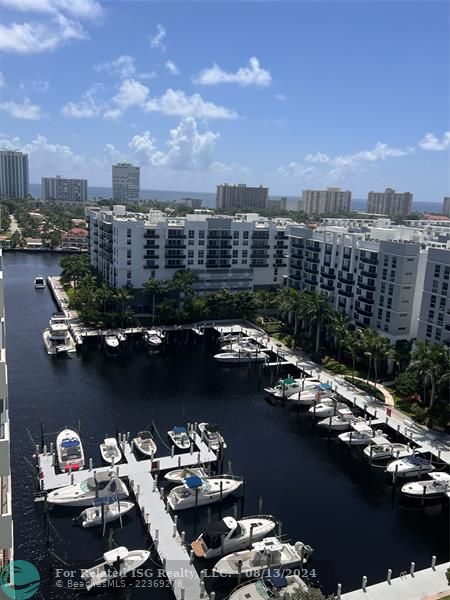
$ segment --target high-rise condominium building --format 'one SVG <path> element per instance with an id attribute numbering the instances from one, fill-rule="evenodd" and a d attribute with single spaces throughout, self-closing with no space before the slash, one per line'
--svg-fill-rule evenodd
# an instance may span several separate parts
<path id="1" fill-rule="evenodd" d="M 308 214 L 318 215 L 321 214 L 338 214 L 350 211 L 351 197 L 351 191 L 345 191 L 338 188 L 328 188 L 325 190 L 303 190 L 302 197 L 302 203 L 304 212 Z"/>
<path id="2" fill-rule="evenodd" d="M 420 312 L 418 338 L 423 340 L 427 340 L 441 344 L 443 343 L 450 347 L 450 297 L 449 293 L 450 281 L 450 250 L 435 248 L 429 248 L 427 258 L 425 277 L 422 292 L 422 303 Z"/>
<path id="3" fill-rule="evenodd" d="M 100 275 L 113 287 L 131 286 L 139 290 L 150 278 L 164 281 L 171 280 L 176 270 L 187 269 L 194 271 L 198 277 L 196 288 L 201 291 L 212 291 L 221 289 L 238 290 L 272 287 L 282 285 L 287 274 L 288 233 L 292 223 L 287 219 L 268 219 L 252 213 L 238 214 L 234 216 L 199 214 L 190 214 L 185 217 L 172 218 L 159 211 L 152 211 L 148 214 L 126 213 L 126 206 L 114 206 L 113 210 L 94 208 L 87 209 L 87 216 L 89 232 L 89 247 L 91 263 Z"/>
<path id="4" fill-rule="evenodd" d="M 112 188 L 113 200 L 116 202 L 129 202 L 138 201 L 140 197 L 140 167 L 132 165 L 128 163 L 118 163 L 112 166 Z"/>
<path id="5" fill-rule="evenodd" d="M 383 214 L 393 216 L 404 216 L 411 214 L 413 194 L 409 192 L 400 193 L 390 188 L 386 188 L 385 192 L 369 192 L 368 197 L 368 201 L 367 212 L 375 214 Z"/>
<path id="6" fill-rule="evenodd" d="M 16 150 L 0 150 L 0 197 L 15 198 L 25 198 L 29 192 L 29 168 L 28 155 Z"/>
<path id="7" fill-rule="evenodd" d="M 13 559 L 13 526 L 11 493 L 12 491 L 11 480 L 10 457 L 10 437 L 9 414 L 6 358 L 5 355 L 5 316 L 3 290 L 3 274 L 1 250 L 0 253 L 0 319 L 1 323 L 0 330 L 0 489 L 1 491 L 0 496 L 1 500 L 0 505 L 0 571 Z"/>
<path id="8" fill-rule="evenodd" d="M 202 199 L 187 197 L 186 198 L 182 198 L 182 203 L 184 203 L 188 208 L 195 209 L 201 209 L 202 205 Z"/>
<path id="9" fill-rule="evenodd" d="M 443 205 L 442 214 L 446 216 L 450 217 L 450 197 L 444 197 L 443 201 Z"/>
<path id="10" fill-rule="evenodd" d="M 50 201 L 74 203 L 85 202 L 87 201 L 87 179 L 68 179 L 57 176 L 55 177 L 43 177 L 41 181 L 41 199 L 44 201 Z"/>
<path id="11" fill-rule="evenodd" d="M 249 187 L 245 184 L 230 185 L 226 184 L 217 186 L 216 203 L 216 208 L 221 210 L 228 209 L 265 209 L 268 207 L 269 193 L 269 189 L 263 186 L 255 187 Z"/>

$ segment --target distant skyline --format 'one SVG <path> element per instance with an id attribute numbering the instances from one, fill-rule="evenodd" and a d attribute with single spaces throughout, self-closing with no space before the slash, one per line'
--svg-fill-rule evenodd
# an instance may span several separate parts
<path id="1" fill-rule="evenodd" d="M 140 165 L 142 189 L 213 191 L 222 182 L 269 186 L 271 195 L 299 196 L 302 189 L 338 186 L 352 190 L 354 198 L 366 198 L 369 190 L 382 191 L 387 187 L 413 192 L 415 201 L 440 203 L 450 193 L 449 170 L 450 138 L 449 113 L 449 4 L 445 2 L 220 2 L 98 2 L 94 0 L 0 0 L 0 148 L 20 148 L 30 154 L 30 182 L 39 183 L 42 176 L 86 177 L 90 185 L 111 187 L 111 165 L 121 159 Z"/>

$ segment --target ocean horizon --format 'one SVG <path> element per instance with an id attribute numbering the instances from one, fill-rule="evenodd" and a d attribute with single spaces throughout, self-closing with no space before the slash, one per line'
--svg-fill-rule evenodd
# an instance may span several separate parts
<path id="1" fill-rule="evenodd" d="M 205 192 L 166 190 L 141 189 L 140 196 L 142 200 L 157 200 L 163 202 L 179 202 L 184 198 L 188 197 L 201 199 L 205 208 L 215 208 L 216 195 L 215 192 Z M 433 202 L 413 201 L 413 211 L 424 212 L 441 213 L 442 209 L 442 205 L 437 202 Z M 101 198 L 110 199 L 112 196 L 112 187 L 88 186 L 88 197 L 91 201 L 96 198 Z M 290 209 L 295 209 L 300 196 L 291 196 L 271 194 L 269 199 L 277 200 L 283 197 L 288 197 L 288 205 Z M 365 210 L 367 205 L 367 199 L 352 198 L 351 204 L 351 208 L 355 210 Z M 30 183 L 30 192 L 34 198 L 40 198 L 41 192 L 41 184 L 34 183 Z"/>

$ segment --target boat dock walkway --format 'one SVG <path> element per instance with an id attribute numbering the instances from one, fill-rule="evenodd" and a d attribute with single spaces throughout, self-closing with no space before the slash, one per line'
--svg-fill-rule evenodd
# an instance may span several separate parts
<path id="1" fill-rule="evenodd" d="M 414 573 L 414 568 L 404 572 L 399 577 L 392 579 L 351 592 L 335 596 L 335 600 L 425 600 L 446 590 L 445 598 L 450 593 L 450 589 L 447 582 L 446 571 L 450 567 L 450 563 L 446 562 Z"/>

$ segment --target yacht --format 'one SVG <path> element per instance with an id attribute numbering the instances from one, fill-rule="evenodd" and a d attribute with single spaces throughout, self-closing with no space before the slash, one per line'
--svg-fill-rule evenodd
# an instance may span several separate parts
<path id="1" fill-rule="evenodd" d="M 152 434 L 148 431 L 141 431 L 132 441 L 132 445 L 142 454 L 148 457 L 153 457 L 156 452 L 157 448 L 152 436 Z"/>
<path id="2" fill-rule="evenodd" d="M 288 378 L 278 380 L 274 387 L 270 388 L 265 388 L 265 392 L 269 393 L 275 397 L 284 399 L 289 397 L 294 394 L 298 394 L 302 387 L 302 379 L 295 379 L 291 377 L 286 377 Z"/>
<path id="3" fill-rule="evenodd" d="M 150 556 L 150 552 L 146 550 L 134 550 L 130 551 L 125 547 L 121 546 L 104 553 L 102 562 L 96 566 L 81 571 L 81 577 L 85 583 L 86 589 L 88 591 L 95 587 L 106 587 L 108 582 L 120 577 L 124 577 L 129 573 L 135 571 L 145 563 Z"/>
<path id="4" fill-rule="evenodd" d="M 335 400 L 330 398 L 331 399 L 325 399 L 315 404 L 309 408 L 308 412 L 316 418 L 320 418 L 329 417 L 334 415 L 338 413 L 338 411 L 348 408 L 346 404 Z"/>
<path id="5" fill-rule="evenodd" d="M 104 337 L 104 339 L 106 346 L 110 349 L 115 350 L 119 348 L 120 343 L 118 335 L 114 332 L 107 332 Z"/>
<path id="6" fill-rule="evenodd" d="M 111 471 L 107 473 L 101 472 L 90 477 L 78 483 L 62 487 L 48 493 L 47 500 L 50 504 L 65 506 L 91 506 L 93 502 L 109 504 L 115 501 L 119 501 L 127 498 L 129 494 L 127 486 L 123 483 L 121 479 Z"/>
<path id="7" fill-rule="evenodd" d="M 105 522 L 108 523 L 120 518 L 132 510 L 134 506 L 133 502 L 125 501 L 116 502 L 116 501 L 109 504 L 103 504 L 103 515 L 102 512 L 102 506 L 94 506 L 83 510 L 75 520 L 78 523 L 84 528 L 88 528 L 94 526 L 101 525 Z"/>
<path id="8" fill-rule="evenodd" d="M 293 545 L 289 543 L 284 543 L 274 537 L 268 537 L 252 545 L 251 549 L 233 553 L 220 559 L 213 568 L 213 574 L 220 576 L 235 576 L 239 575 L 239 570 L 243 577 L 256 577 L 262 574 L 266 568 L 277 569 L 288 569 L 297 567 L 306 563 L 312 552 L 312 548 L 306 545 L 301 542 L 297 542 Z"/>
<path id="9" fill-rule="evenodd" d="M 419 456 L 416 454 L 392 461 L 386 466 L 386 472 L 390 474 L 395 475 L 400 478 L 415 477 L 427 474 L 436 469 L 429 460 Z"/>
<path id="10" fill-rule="evenodd" d="M 34 280 L 34 285 L 35 289 L 45 289 L 46 287 L 46 282 L 45 277 L 41 276 L 37 276 Z"/>
<path id="11" fill-rule="evenodd" d="M 252 542 L 256 542 L 266 537 L 275 527 L 276 523 L 272 516 L 257 516 L 253 517 L 247 517 L 238 521 L 231 517 L 225 517 L 220 521 L 208 525 L 205 531 L 194 541 L 190 544 L 196 557 L 208 559 L 226 554 L 247 548 L 252 545 Z"/>
<path id="12" fill-rule="evenodd" d="M 289 396 L 289 400 L 301 405 L 310 406 L 314 405 L 314 404 L 333 397 L 333 392 L 330 385 L 321 383 L 319 379 L 308 379 L 310 380 L 305 380 L 304 385 L 301 390 Z"/>
<path id="13" fill-rule="evenodd" d="M 240 350 L 239 349 L 236 351 L 219 353 L 213 356 L 217 361 L 222 363 L 239 364 L 246 364 L 254 362 L 264 362 L 268 360 L 269 356 L 265 353 L 261 351 L 244 349 Z"/>
<path id="14" fill-rule="evenodd" d="M 243 584 L 237 587 L 229 596 L 229 600 L 280 600 L 286 596 L 288 599 L 292 595 L 295 597 L 299 591 L 308 592 L 308 587 L 297 574 L 283 576 L 282 574 L 276 571 L 272 572 L 269 569 L 262 577 L 248 583 Z"/>
<path id="15" fill-rule="evenodd" d="M 76 351 L 76 347 L 69 330 L 69 328 L 66 317 L 52 317 L 49 323 L 49 327 L 43 332 L 43 341 L 49 355 L 60 355 L 70 353 Z"/>
<path id="16" fill-rule="evenodd" d="M 116 464 L 122 459 L 122 453 L 119 447 L 118 442 L 116 438 L 105 438 L 103 443 L 100 445 L 100 449 L 101 455 L 104 461 L 111 464 L 111 463 Z"/>
<path id="17" fill-rule="evenodd" d="M 431 479 L 408 483 L 404 484 L 401 489 L 403 494 L 411 498 L 424 499 L 442 498 L 449 495 L 450 489 L 450 474 L 443 472 L 435 472 L 428 475 Z"/>
<path id="18" fill-rule="evenodd" d="M 200 467 L 184 467 L 186 468 L 177 469 L 169 472 L 163 477 L 171 483 L 182 484 L 185 480 L 185 479 L 192 476 L 196 476 L 202 479 L 206 478 L 207 474 L 206 470 Z"/>
<path id="19" fill-rule="evenodd" d="M 254 351 L 259 349 L 259 346 L 250 338 L 240 338 L 242 339 L 235 340 L 230 341 L 223 345 L 221 345 L 221 352 L 227 352 L 250 351 Z"/>
<path id="20" fill-rule="evenodd" d="M 388 440 L 381 442 L 378 440 L 374 443 L 375 439 L 371 439 L 372 444 L 364 449 L 363 451 L 366 457 L 372 460 L 385 460 L 395 458 L 403 458 L 411 455 L 415 452 L 410 446 L 402 443 L 393 443 Z"/>
<path id="21" fill-rule="evenodd" d="M 57 436 L 56 441 L 56 450 L 57 460 L 59 468 L 62 472 L 75 471 L 83 469 L 85 461 L 83 448 L 79 434 L 75 431 L 65 427 Z"/>
<path id="22" fill-rule="evenodd" d="M 221 449 L 225 450 L 227 447 L 226 443 L 217 426 L 217 425 L 211 423 L 201 422 L 198 426 L 199 432 L 204 441 L 212 450 L 217 452 Z"/>
<path id="23" fill-rule="evenodd" d="M 366 428 L 361 428 L 357 430 L 347 431 L 338 435 L 338 437 L 341 441 L 350 446 L 356 446 L 367 445 L 371 443 L 374 437 L 381 438 L 387 438 L 387 434 L 385 434 L 380 430 L 374 431 L 371 427 L 367 426 Z"/>
<path id="24" fill-rule="evenodd" d="M 145 342 L 150 348 L 154 349 L 158 349 L 161 345 L 164 339 L 165 335 L 161 330 L 154 328 L 145 331 L 143 338 Z"/>
<path id="25" fill-rule="evenodd" d="M 222 500 L 239 489 L 242 485 L 243 481 L 226 475 L 221 477 L 216 477 L 203 479 L 197 476 L 193 476 L 186 478 L 183 485 L 177 486 L 170 491 L 167 497 L 168 504 L 174 510 L 181 510 L 214 503 Z"/>
<path id="26" fill-rule="evenodd" d="M 319 426 L 330 430 L 337 431 L 344 431 L 350 428 L 356 420 L 355 416 L 350 409 L 346 407 L 347 408 L 339 409 L 335 415 L 325 418 L 318 422 Z"/>
<path id="27" fill-rule="evenodd" d="M 175 447 L 181 450 L 190 450 L 191 441 L 185 427 L 174 426 L 171 430 L 167 432 L 168 436 Z"/>

